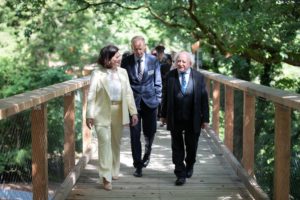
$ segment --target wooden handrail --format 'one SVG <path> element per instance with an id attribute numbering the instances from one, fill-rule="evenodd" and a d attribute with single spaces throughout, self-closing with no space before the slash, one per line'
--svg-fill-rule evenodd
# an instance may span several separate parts
<path id="1" fill-rule="evenodd" d="M 232 152 L 233 137 L 233 133 L 226 130 L 233 130 L 232 124 L 234 117 L 232 106 L 234 103 L 234 98 L 232 98 L 232 88 L 244 92 L 243 140 L 243 154 L 242 163 L 244 168 L 250 179 L 254 174 L 254 153 L 255 115 L 255 97 L 260 97 L 272 102 L 275 106 L 275 155 L 274 178 L 274 199 L 289 199 L 290 187 L 290 164 L 291 154 L 290 150 L 291 122 L 291 109 L 295 109 L 300 111 L 300 95 L 290 92 L 264 86 L 249 82 L 215 73 L 204 70 L 198 70 L 206 77 L 206 82 L 215 86 L 213 90 L 213 128 L 217 135 L 218 133 L 219 127 L 215 125 L 218 124 L 220 108 L 219 109 L 220 100 L 219 96 L 221 83 L 225 86 L 225 117 L 225 144 L 230 151 Z M 246 184 L 253 193 L 261 190 L 257 190 L 257 183 Z M 263 195 L 253 194 L 253 196 L 265 196 Z"/>
<path id="2" fill-rule="evenodd" d="M 48 123 L 47 116 L 47 102 L 53 99 L 63 96 L 64 98 L 64 125 L 64 153 L 63 157 L 64 163 L 64 174 L 67 181 L 64 182 L 64 188 L 73 188 L 71 184 L 75 184 L 76 180 L 70 181 L 70 177 L 72 177 L 74 173 L 74 169 L 82 169 L 88 160 L 88 152 L 90 152 L 91 134 L 85 123 L 85 116 L 87 101 L 87 94 L 89 86 L 90 78 L 89 76 L 81 78 L 68 81 L 43 88 L 20 94 L 0 100 L 0 120 L 19 113 L 25 110 L 32 109 L 31 114 L 32 150 L 32 174 L 33 200 L 48 199 L 48 162 L 47 147 L 48 149 L 47 132 Z M 81 89 L 83 94 L 82 101 L 82 116 L 83 146 L 83 154 L 85 158 L 84 162 L 79 162 L 75 167 L 75 98 L 74 91 L 78 90 Z M 60 195 L 55 199 L 62 199 L 59 197 L 66 197 L 60 189 Z M 77 171 L 75 180 L 79 176 Z M 64 191 L 68 193 L 70 191 Z"/>
<path id="3" fill-rule="evenodd" d="M 248 93 L 254 96 L 256 96 L 264 98 L 267 100 L 298 110 L 300 110 L 300 95 L 286 91 L 273 88 L 261 85 L 246 81 L 231 77 L 230 77 L 215 73 L 204 70 L 198 70 L 204 75 L 211 80 L 215 81 L 234 88 Z"/>
<path id="4" fill-rule="evenodd" d="M 64 95 L 68 93 L 79 89 L 85 86 L 89 85 L 89 81 L 90 77 L 89 76 L 81 78 L 72 80 L 57 84 L 28 92 L 12 96 L 4 99 L 0 99 L 0 120 L 23 111 L 34 107 L 50 100 Z"/>

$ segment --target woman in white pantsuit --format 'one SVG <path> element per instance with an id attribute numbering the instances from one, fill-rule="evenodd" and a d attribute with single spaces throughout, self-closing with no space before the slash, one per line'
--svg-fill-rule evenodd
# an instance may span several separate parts
<path id="1" fill-rule="evenodd" d="M 103 186 L 105 190 L 112 190 L 112 179 L 116 180 L 118 178 L 120 167 L 120 148 L 123 126 L 130 123 L 130 115 L 131 117 L 131 124 L 132 126 L 136 125 L 138 121 L 137 112 L 132 91 L 130 85 L 127 72 L 125 69 L 119 67 L 121 62 L 121 55 L 118 48 L 113 45 L 108 45 L 101 49 L 98 60 L 99 69 L 93 71 L 91 76 L 90 87 L 88 95 L 87 120 L 87 125 L 90 129 L 94 125 L 98 140 L 99 177 L 103 179 Z"/>

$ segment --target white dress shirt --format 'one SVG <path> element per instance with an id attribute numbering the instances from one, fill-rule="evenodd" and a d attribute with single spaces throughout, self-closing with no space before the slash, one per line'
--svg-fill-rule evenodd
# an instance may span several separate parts
<path id="1" fill-rule="evenodd" d="M 141 57 L 143 58 L 139 58 L 135 57 L 135 61 L 136 65 L 135 66 L 136 70 L 136 74 L 138 74 L 138 67 L 137 60 L 140 59 L 141 61 L 141 67 L 142 75 L 144 73 L 145 63 L 145 54 Z"/>
<path id="2" fill-rule="evenodd" d="M 117 72 L 110 69 L 108 69 L 108 82 L 109 90 L 111 101 L 120 101 L 122 100 L 121 89 L 121 82 Z"/>
<path id="3" fill-rule="evenodd" d="M 184 76 L 185 76 L 186 84 L 187 86 L 188 84 L 188 83 L 190 75 L 191 69 L 190 68 L 186 70 Z M 182 72 L 178 70 L 180 84 L 182 85 L 182 78 L 181 74 Z"/>

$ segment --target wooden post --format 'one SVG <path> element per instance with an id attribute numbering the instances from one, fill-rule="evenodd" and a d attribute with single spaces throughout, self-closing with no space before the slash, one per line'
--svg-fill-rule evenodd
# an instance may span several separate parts
<path id="1" fill-rule="evenodd" d="M 219 119 L 220 103 L 220 83 L 215 81 L 213 83 L 213 116 L 212 120 L 213 124 L 213 129 L 216 133 L 218 136 L 219 132 Z"/>
<path id="2" fill-rule="evenodd" d="M 211 85 L 211 81 L 207 76 L 205 79 L 206 88 L 208 96 L 208 101 L 210 99 L 210 95 Z"/>
<path id="3" fill-rule="evenodd" d="M 64 175 L 66 178 L 68 174 L 72 169 L 75 165 L 75 109 L 74 96 L 74 92 L 73 92 L 66 94 L 64 97 Z"/>
<path id="4" fill-rule="evenodd" d="M 244 92 L 244 104 L 243 125 L 243 155 L 242 162 L 244 167 L 246 171 L 249 175 L 253 175 L 254 171 L 254 152 L 255 132 L 255 96 L 250 95 L 246 92 Z"/>
<path id="5" fill-rule="evenodd" d="M 48 199 L 48 171 L 47 142 L 47 112 L 46 103 L 35 107 L 32 109 L 31 116 L 32 152 L 32 175 L 33 195 L 33 199 L 36 200 L 44 199 Z"/>
<path id="6" fill-rule="evenodd" d="M 289 199 L 290 185 L 290 162 L 291 154 L 290 150 L 291 130 L 291 109 L 279 104 L 275 104 L 275 157 L 274 180 L 274 199 L 278 200 L 281 199 Z"/>
<path id="7" fill-rule="evenodd" d="M 225 144 L 230 151 L 233 152 L 233 143 L 234 125 L 234 93 L 232 87 L 226 85 L 225 88 Z"/>
<path id="8" fill-rule="evenodd" d="M 82 121 L 82 128 L 83 140 L 82 138 L 83 146 L 83 154 L 87 149 L 88 147 L 91 142 L 91 132 L 87 126 L 86 123 L 86 118 L 87 102 L 87 98 L 88 94 L 89 86 L 86 86 L 82 88 Z"/>

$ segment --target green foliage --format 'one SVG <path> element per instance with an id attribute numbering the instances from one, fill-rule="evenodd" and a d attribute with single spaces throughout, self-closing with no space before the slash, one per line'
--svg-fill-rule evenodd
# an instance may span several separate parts
<path id="1" fill-rule="evenodd" d="M 64 118 L 64 109 L 63 98 L 59 98 L 49 102 L 47 106 L 48 112 L 48 117 L 47 115 L 48 121 L 48 149 L 48 153 L 53 154 L 55 154 L 62 155 L 63 151 L 64 139 L 64 128 L 63 124 Z"/>
<path id="2" fill-rule="evenodd" d="M 263 99 L 257 99 L 256 108 L 256 112 L 255 117 L 256 115 L 255 128 L 255 174 L 258 182 L 261 186 L 265 192 L 272 196 L 273 184 L 274 158 L 274 130 L 275 132 L 274 115 L 275 111 L 273 105 Z"/>
<path id="3" fill-rule="evenodd" d="M 282 78 L 278 79 L 280 80 L 275 81 L 274 87 L 278 88 L 279 89 L 286 90 L 294 92 L 296 92 L 300 93 L 300 80 L 294 78 L 284 77 Z"/>
<path id="4" fill-rule="evenodd" d="M 27 149 L 14 149 L 0 156 L 0 175 L 7 167 L 8 166 L 14 166 L 14 168 L 19 167 L 26 166 L 27 162 L 31 159 L 31 151 Z"/>
<path id="5" fill-rule="evenodd" d="M 10 165 L 16 165 L 21 166 L 25 164 L 26 160 L 31 158 L 31 152 L 27 150 L 23 149 L 16 149 L 14 150 L 13 150 L 8 153 L 6 153 L 0 157 L 0 174 L 5 168 L 5 166 Z"/>
<path id="6" fill-rule="evenodd" d="M 29 117 L 28 112 L 23 114 L 21 113 L 0 123 L 1 130 L 0 135 L 1 141 L 5 143 L 0 145 L 1 152 L 5 151 L 6 153 L 0 155 L 0 174 L 15 174 L 23 180 L 25 176 L 30 175 L 31 165 L 26 165 L 31 159 L 31 139 L 29 123 L 28 121 Z M 20 92 L 24 92 L 24 90 L 32 90 L 37 88 L 44 87 L 65 81 L 72 78 L 64 73 L 64 68 L 51 68 L 47 69 L 45 68 L 38 71 L 30 70 L 20 72 L 16 68 L 16 73 L 20 73 L 20 77 L 16 79 L 16 75 L 3 73 L 2 75 L 7 75 L 5 81 L 9 82 L 13 85 L 7 85 L 1 89 L 1 94 L 6 95 L 15 94 Z M 64 138 L 63 117 L 63 104 L 62 99 L 57 99 L 48 103 L 48 151 L 51 155 L 57 153 L 62 156 Z M 19 147 L 16 149 L 17 143 L 21 143 Z M 24 133 L 24 129 L 29 132 L 26 134 Z"/>
<path id="7" fill-rule="evenodd" d="M 19 165 L 24 165 L 26 160 L 27 159 L 31 158 L 31 151 L 25 150 L 26 149 L 23 149 L 19 150 L 17 153 L 16 151 L 15 163 L 17 163 Z"/>
<path id="8" fill-rule="evenodd" d="M 37 87 L 44 87 L 52 85 L 56 83 L 60 83 L 71 79 L 72 77 L 71 75 L 65 74 L 65 70 L 67 67 L 63 68 L 54 68 L 46 69 L 40 72 L 40 80 L 37 85 L 39 86 Z"/>
<path id="9" fill-rule="evenodd" d="M 0 61 L 0 68 L 3 63 L 3 70 L 0 71 L 0 76 L 2 84 L 0 86 L 0 96 L 1 98 L 10 96 L 42 87 L 48 86 L 52 84 L 62 82 L 70 79 L 72 77 L 64 73 L 64 68 L 35 69 L 21 68 L 17 68 L 11 67 L 11 63 L 7 62 L 9 64 Z"/>
<path id="10" fill-rule="evenodd" d="M 5 120 L 0 120 L 0 148 L 1 152 L 0 157 L 0 177 L 2 177 L 0 181 L 8 175 L 8 179 L 12 179 L 11 178 L 10 174 L 16 174 L 16 180 L 23 179 L 28 179 L 29 172 L 31 171 L 31 143 L 30 124 L 28 120 L 29 116 L 29 112 L 25 111 L 9 118 Z"/>

